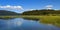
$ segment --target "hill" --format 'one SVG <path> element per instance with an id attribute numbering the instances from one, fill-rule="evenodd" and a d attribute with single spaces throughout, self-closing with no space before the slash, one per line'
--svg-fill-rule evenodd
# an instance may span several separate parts
<path id="1" fill-rule="evenodd" d="M 60 14 L 60 10 L 56 10 L 50 9 L 46 10 L 48 9 L 41 9 L 43 10 L 38 10 L 26 11 L 21 14 L 24 15 L 59 15 Z"/>
<path id="2" fill-rule="evenodd" d="M 0 16 L 3 15 L 3 16 L 8 15 L 19 15 L 19 13 L 13 12 L 12 11 L 0 10 Z"/>

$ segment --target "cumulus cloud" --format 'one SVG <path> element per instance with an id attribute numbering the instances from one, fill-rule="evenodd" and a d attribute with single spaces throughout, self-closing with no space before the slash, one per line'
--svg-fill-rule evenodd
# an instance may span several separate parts
<path id="1" fill-rule="evenodd" d="M 23 9 L 22 6 L 15 6 L 7 5 L 5 6 L 0 6 L 0 8 L 7 9 L 15 9 L 19 10 Z"/>
<path id="2" fill-rule="evenodd" d="M 44 7 L 48 8 L 46 9 L 52 9 L 53 5 L 48 5 Z"/>
<path id="3" fill-rule="evenodd" d="M 53 5 L 48 5 L 45 7 L 53 7 Z"/>

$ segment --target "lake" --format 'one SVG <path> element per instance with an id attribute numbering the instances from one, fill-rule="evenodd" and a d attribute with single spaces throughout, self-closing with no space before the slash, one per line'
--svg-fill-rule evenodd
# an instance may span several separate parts
<path id="1" fill-rule="evenodd" d="M 49 25 L 47 24 L 43 24 L 38 21 L 35 21 L 38 19 L 34 20 L 36 19 L 33 20 L 31 19 L 19 18 L 13 18 L 11 19 L 0 19 L 0 30 L 60 30 L 60 28 L 50 24 Z"/>

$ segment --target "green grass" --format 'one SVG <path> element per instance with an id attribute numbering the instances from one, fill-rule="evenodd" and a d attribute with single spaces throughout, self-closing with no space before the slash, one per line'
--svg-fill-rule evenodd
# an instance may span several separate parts
<path id="1" fill-rule="evenodd" d="M 15 18 L 16 18 L 20 16 L 0 16 L 0 19 L 4 19 Z"/>
<path id="2" fill-rule="evenodd" d="M 60 26 L 60 16 L 43 16 L 45 17 L 41 18 L 40 22 L 47 24 L 52 24 L 58 26 Z"/>
<path id="3" fill-rule="evenodd" d="M 60 16 L 24 16 L 22 17 L 29 18 L 35 18 L 39 19 L 40 23 L 49 24 L 56 25 L 54 26 L 59 26 L 60 28 Z"/>

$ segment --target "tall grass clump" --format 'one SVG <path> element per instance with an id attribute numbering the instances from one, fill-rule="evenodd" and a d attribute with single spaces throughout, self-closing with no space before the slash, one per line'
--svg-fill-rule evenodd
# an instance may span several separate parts
<path id="1" fill-rule="evenodd" d="M 58 26 L 60 26 L 60 16 L 43 16 L 45 17 L 41 18 L 40 22 L 47 24 L 52 24 Z"/>

